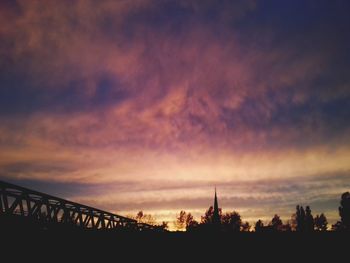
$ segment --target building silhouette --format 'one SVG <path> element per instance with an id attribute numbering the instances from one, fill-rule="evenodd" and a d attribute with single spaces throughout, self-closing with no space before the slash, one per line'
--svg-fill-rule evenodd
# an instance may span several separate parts
<path id="1" fill-rule="evenodd" d="M 215 188 L 214 204 L 213 219 L 213 224 L 219 228 L 221 223 L 219 212 L 218 202 L 217 198 L 216 187 Z"/>

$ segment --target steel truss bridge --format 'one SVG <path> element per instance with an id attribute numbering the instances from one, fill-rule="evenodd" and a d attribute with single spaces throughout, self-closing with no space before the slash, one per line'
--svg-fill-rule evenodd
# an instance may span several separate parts
<path id="1" fill-rule="evenodd" d="M 43 224 L 57 224 L 75 226 L 84 229 L 107 230 L 131 230 L 135 231 L 160 230 L 159 227 L 143 223 L 139 223 L 135 220 L 81 204 L 77 203 L 36 191 L 5 182 L 0 181 L 0 216 L 17 216 L 30 219 Z"/>

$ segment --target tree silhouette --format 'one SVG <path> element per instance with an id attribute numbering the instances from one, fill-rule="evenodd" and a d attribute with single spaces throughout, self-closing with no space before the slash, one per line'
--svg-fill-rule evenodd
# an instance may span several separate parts
<path id="1" fill-rule="evenodd" d="M 199 223 L 195 220 L 194 219 L 191 213 L 188 213 L 186 216 L 185 222 L 186 226 L 186 230 L 188 230 L 188 229 L 196 227 L 198 224 Z"/>
<path id="2" fill-rule="evenodd" d="M 188 213 L 186 217 L 186 231 L 192 231 L 198 227 L 199 223 L 195 220 L 194 219 L 192 215 L 190 214 L 192 213 Z"/>
<path id="3" fill-rule="evenodd" d="M 327 229 L 328 222 L 327 221 L 326 217 L 322 212 L 320 215 L 316 215 L 316 217 L 314 219 L 314 224 L 317 231 L 326 231 Z"/>
<path id="4" fill-rule="evenodd" d="M 184 230 L 194 230 L 192 229 L 198 226 L 198 222 L 195 220 L 194 219 L 191 213 L 186 213 L 185 211 L 181 210 L 176 218 L 176 220 L 174 223 L 175 226 L 177 230 L 183 231 Z"/>
<path id="5" fill-rule="evenodd" d="M 280 231 L 282 229 L 283 223 L 279 216 L 276 214 L 275 214 L 271 221 L 270 226 L 271 226 L 273 230 L 278 231 Z"/>
<path id="6" fill-rule="evenodd" d="M 287 223 L 282 226 L 282 231 L 289 232 L 293 231 L 292 230 L 292 226 L 290 222 L 291 221 L 287 221 Z"/>
<path id="7" fill-rule="evenodd" d="M 143 216 L 144 216 L 143 211 L 139 211 L 136 215 L 135 219 L 140 223 L 141 223 Z"/>
<path id="8" fill-rule="evenodd" d="M 263 222 L 259 219 L 255 224 L 255 232 L 259 232 L 263 231 L 264 226 Z"/>
<path id="9" fill-rule="evenodd" d="M 180 211 L 179 215 L 176 217 L 175 226 L 177 229 L 178 230 L 185 230 L 186 226 L 186 222 L 187 216 L 186 212 L 182 210 L 183 211 Z"/>
<path id="10" fill-rule="evenodd" d="M 167 230 L 169 228 L 168 223 L 169 222 L 164 221 L 158 226 L 160 230 Z"/>
<path id="11" fill-rule="evenodd" d="M 148 214 L 144 214 L 142 210 L 138 212 L 135 218 L 136 219 L 138 223 L 143 223 L 147 224 L 154 225 L 156 224 L 156 220 L 155 219 L 152 215 Z"/>
<path id="12" fill-rule="evenodd" d="M 311 213 L 311 210 L 309 206 L 306 206 L 305 213 L 305 230 L 306 232 L 310 232 L 314 231 L 314 221 L 313 217 Z"/>
<path id="13" fill-rule="evenodd" d="M 340 204 L 339 210 L 339 214 L 341 218 L 341 228 L 348 231 L 350 230 L 350 193 L 348 192 L 346 192 L 342 194 Z"/>
<path id="14" fill-rule="evenodd" d="M 225 231 L 229 231 L 238 232 L 241 230 L 242 222 L 241 217 L 239 213 L 235 211 L 231 212 L 229 212 L 223 215 L 222 218 L 222 225 Z"/>
<path id="15" fill-rule="evenodd" d="M 331 231 L 339 231 L 343 230 L 343 226 L 341 222 L 339 221 L 338 221 L 334 224 L 333 224 L 331 229 L 333 230 Z"/>
<path id="16" fill-rule="evenodd" d="M 296 231 L 300 232 L 304 232 L 305 230 L 305 211 L 303 207 L 298 205 L 296 207 Z"/>
<path id="17" fill-rule="evenodd" d="M 246 221 L 246 222 L 241 225 L 241 230 L 244 232 L 249 232 L 251 227 L 249 223 L 249 222 Z"/>
<path id="18" fill-rule="evenodd" d="M 201 224 L 211 224 L 213 221 L 213 210 L 214 212 L 213 206 L 210 206 L 206 211 L 204 215 L 205 216 L 201 216 Z"/>
<path id="19" fill-rule="evenodd" d="M 201 216 L 201 224 L 213 224 L 213 220 L 214 210 L 213 206 L 210 206 L 206 211 L 204 215 L 205 216 Z M 221 220 L 222 217 L 222 211 L 220 207 L 219 209 L 219 216 Z"/>

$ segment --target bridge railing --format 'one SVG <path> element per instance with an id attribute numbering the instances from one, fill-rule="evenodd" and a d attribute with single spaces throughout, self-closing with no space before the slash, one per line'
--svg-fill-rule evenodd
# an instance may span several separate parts
<path id="1" fill-rule="evenodd" d="M 29 217 L 40 222 L 68 224 L 87 229 L 128 229 L 137 231 L 154 230 L 160 229 L 156 226 L 136 222 L 136 220 L 125 217 L 95 208 L 63 199 L 36 191 L 5 182 L 0 181 L 0 215 L 16 215 L 24 217 Z"/>

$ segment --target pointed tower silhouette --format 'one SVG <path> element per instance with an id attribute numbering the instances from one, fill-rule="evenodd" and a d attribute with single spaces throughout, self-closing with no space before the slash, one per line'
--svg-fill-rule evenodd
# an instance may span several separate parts
<path id="1" fill-rule="evenodd" d="M 216 186 L 215 188 L 215 192 L 214 203 L 213 220 L 213 224 L 217 226 L 219 226 L 221 222 L 220 221 L 219 209 L 218 204 L 216 189 Z"/>

